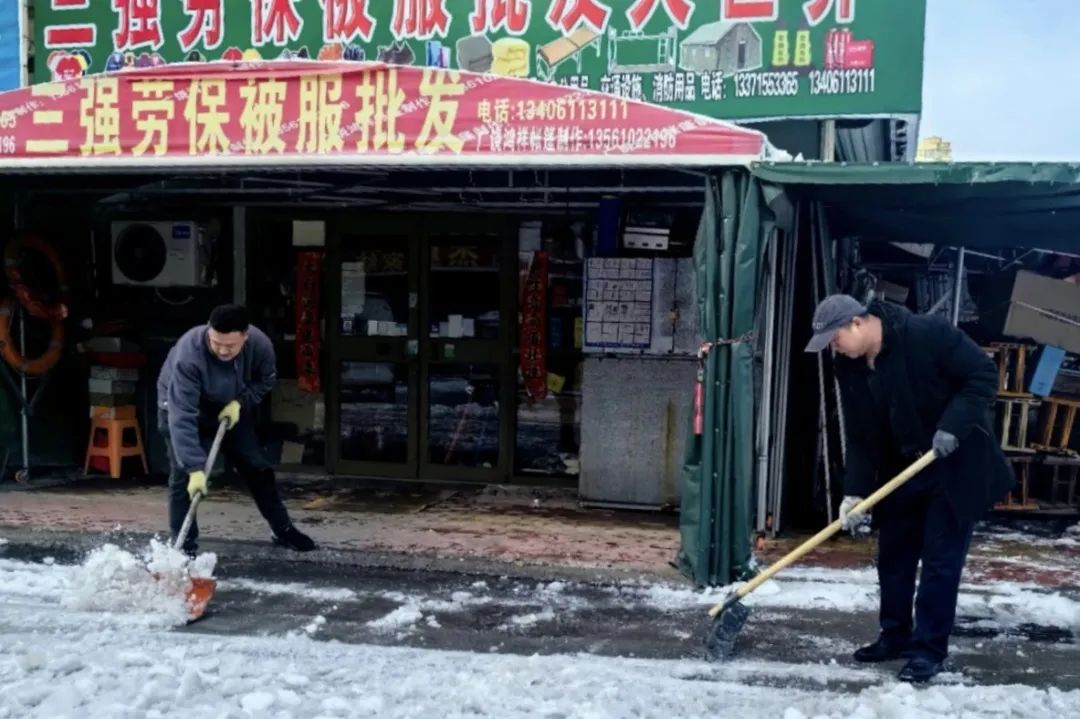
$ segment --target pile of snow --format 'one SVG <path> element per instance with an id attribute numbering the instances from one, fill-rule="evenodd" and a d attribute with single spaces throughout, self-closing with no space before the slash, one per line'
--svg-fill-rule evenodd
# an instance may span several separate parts
<path id="1" fill-rule="evenodd" d="M 739 717 L 743 719 L 924 719 L 940 717 L 1080 716 L 1080 692 L 1022 686 L 933 685 L 921 690 L 897 683 L 888 672 L 843 666 L 739 661 L 719 665 L 693 661 L 612 658 L 577 655 L 523 656 L 314 642 L 301 638 L 209 637 L 125 628 L 58 633 L 25 623 L 18 611 L 5 616 L 10 625 L 0 646 L 0 673 L 6 690 L 0 694 L 0 716 L 252 716 L 465 717 L 509 719 L 520 717 Z M 109 647 L 109 661 L 101 661 L 101 647 Z M 861 690 L 844 686 L 873 684 Z"/>
<path id="2" fill-rule="evenodd" d="M 983 619 L 985 624 L 996 626 L 1015 626 L 1026 624 L 1067 628 L 1080 634 L 1080 602 L 1056 592 L 1036 591 L 1014 583 L 995 584 L 992 592 L 962 591 L 958 599 L 958 613 Z"/>
<path id="3" fill-rule="evenodd" d="M 320 602 L 339 602 L 356 601 L 359 597 L 358 593 L 348 588 L 313 586 L 308 584 L 296 582 L 270 582 L 240 578 L 220 582 L 222 588 L 237 588 L 261 594 L 272 595 L 284 595 L 297 596 Z"/>
<path id="4" fill-rule="evenodd" d="M 378 619 L 367 622 L 367 626 L 380 631 L 394 631 L 415 624 L 423 618 L 422 610 L 415 604 L 407 603 L 398 607 L 388 614 Z"/>
<path id="5" fill-rule="evenodd" d="M 207 552 L 190 563 L 187 556 L 154 539 L 144 557 L 138 557 L 114 544 L 107 544 L 92 551 L 82 565 L 71 569 L 62 604 L 69 609 L 135 613 L 156 617 L 162 626 L 179 626 L 188 620 L 187 597 L 193 577 L 212 577 L 217 560 L 216 555 Z"/>
<path id="6" fill-rule="evenodd" d="M 555 613 L 552 608 L 548 607 L 539 612 L 534 612 L 510 617 L 508 621 L 499 627 L 503 630 L 522 629 L 542 623 L 555 621 Z"/>
<path id="7" fill-rule="evenodd" d="M 4 545 L 8 544 L 8 540 L 5 538 L 0 537 L 0 546 L 4 546 Z"/>

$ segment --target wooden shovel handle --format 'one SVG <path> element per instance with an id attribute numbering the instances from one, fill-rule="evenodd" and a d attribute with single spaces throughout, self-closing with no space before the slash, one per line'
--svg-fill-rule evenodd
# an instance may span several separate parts
<path id="1" fill-rule="evenodd" d="M 801 545 L 760 573 L 737 590 L 735 596 L 741 599 L 756 589 L 779 572 L 801 558 L 838 532 L 843 527 L 839 518 L 828 525 Z M 848 514 L 861 514 L 867 512 L 881 500 L 924 469 L 936 459 L 936 454 L 930 450 L 908 467 L 854 507 Z M 721 603 L 710 609 L 709 615 L 715 617 L 725 605 Z"/>

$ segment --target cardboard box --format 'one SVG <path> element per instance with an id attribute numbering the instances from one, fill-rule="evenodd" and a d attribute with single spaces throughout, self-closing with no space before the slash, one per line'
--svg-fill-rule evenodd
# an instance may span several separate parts
<path id="1" fill-rule="evenodd" d="M 1080 286 L 1039 275 L 1029 271 L 1020 271 L 997 282 L 989 283 L 981 294 L 980 306 L 981 322 L 988 331 L 1004 336 L 1062 348 L 1069 352 L 1080 353 Z"/>
<path id="2" fill-rule="evenodd" d="M 88 380 L 88 388 L 90 393 L 95 394 L 126 395 L 134 395 L 137 390 L 136 383 L 116 380 L 102 379 L 94 379 L 92 378 Z"/>
<path id="3" fill-rule="evenodd" d="M 292 424 L 296 426 L 299 435 L 314 431 L 320 426 L 317 416 L 317 405 L 321 404 L 322 395 L 300 391 L 296 380 L 278 380 L 272 390 L 270 399 L 272 421 Z"/>
<path id="4" fill-rule="evenodd" d="M 111 380 L 130 382 L 137 382 L 139 378 L 139 370 L 134 368 L 123 368 L 95 365 L 90 367 L 90 379 Z"/>
<path id="5" fill-rule="evenodd" d="M 119 395 L 109 394 L 89 393 L 89 405 L 96 407 L 120 407 L 137 404 L 137 398 L 133 395 Z"/>

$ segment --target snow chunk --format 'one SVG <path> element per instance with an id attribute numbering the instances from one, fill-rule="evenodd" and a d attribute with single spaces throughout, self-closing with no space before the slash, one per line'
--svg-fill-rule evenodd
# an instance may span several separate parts
<path id="1" fill-rule="evenodd" d="M 397 608 L 380 619 L 374 620 L 367 622 L 367 626 L 371 627 L 378 630 L 387 631 L 393 630 L 412 625 L 421 620 L 423 616 L 421 611 L 417 606 L 410 604 L 405 604 Z"/>
<path id="2" fill-rule="evenodd" d="M 137 612 L 157 616 L 163 625 L 174 626 L 187 623 L 186 597 L 191 585 L 186 572 L 187 557 L 152 539 L 149 563 L 111 543 L 92 551 L 83 564 L 72 575 L 68 595 L 61 600 L 64 606 L 75 609 L 120 612 Z"/>
<path id="3" fill-rule="evenodd" d="M 252 692 L 245 695 L 241 700 L 241 706 L 243 710 L 253 715 L 257 715 L 268 710 L 275 702 L 275 696 L 268 692 Z"/>
<path id="4" fill-rule="evenodd" d="M 317 615 L 304 629 L 308 635 L 314 635 L 322 626 L 326 624 L 326 618 L 322 615 Z"/>
<path id="5" fill-rule="evenodd" d="M 356 592 L 347 588 L 331 587 L 317 587 L 299 582 L 285 583 L 279 583 L 245 579 L 234 579 L 227 582 L 228 587 L 243 589 L 261 594 L 274 595 L 292 595 L 325 602 L 346 601 L 356 600 L 358 596 Z"/>

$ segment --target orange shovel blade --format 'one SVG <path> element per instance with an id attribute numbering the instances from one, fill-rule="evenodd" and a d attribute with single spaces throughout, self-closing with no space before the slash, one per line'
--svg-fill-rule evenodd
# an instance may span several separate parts
<path id="1" fill-rule="evenodd" d="M 191 578 L 191 587 L 187 595 L 188 618 L 190 622 L 202 617 L 216 589 L 217 581 L 212 578 Z"/>

